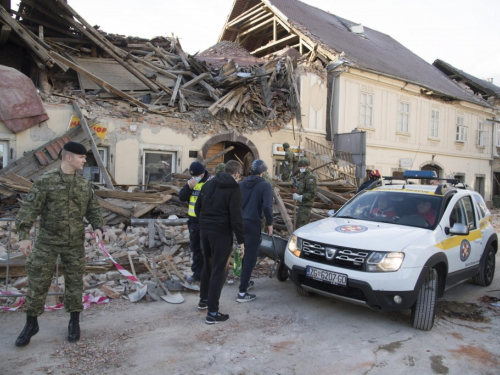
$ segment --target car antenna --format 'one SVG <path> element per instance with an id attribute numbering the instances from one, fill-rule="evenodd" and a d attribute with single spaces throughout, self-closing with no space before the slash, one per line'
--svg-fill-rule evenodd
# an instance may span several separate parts
<path id="1" fill-rule="evenodd" d="M 412 170 L 413 165 L 417 155 L 421 146 L 421 143 L 420 143 L 416 153 L 412 161 L 412 166 L 411 164 L 410 170 Z"/>

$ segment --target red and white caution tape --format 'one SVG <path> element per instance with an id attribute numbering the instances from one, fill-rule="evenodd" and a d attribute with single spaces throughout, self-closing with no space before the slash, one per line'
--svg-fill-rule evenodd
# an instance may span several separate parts
<path id="1" fill-rule="evenodd" d="M 98 305 L 105 304 L 109 302 L 109 298 L 102 296 L 95 297 L 91 295 L 87 295 L 82 297 L 82 301 L 84 309 L 88 309 L 94 304 Z M 5 311 L 15 312 L 23 305 L 25 301 L 25 297 L 21 297 L 13 306 L 7 307 L 0 306 L 0 310 Z M 44 311 L 52 311 L 59 310 L 64 308 L 64 304 L 60 303 L 52 306 L 44 306 Z M 4 292 L 0 291 L 0 295 L 6 296 L 8 297 L 14 293 L 8 292 Z"/>
<path id="2" fill-rule="evenodd" d="M 20 297 L 17 302 L 9 307 L 5 307 L 1 306 L 0 309 L 0 310 L 5 311 L 9 311 L 13 312 L 17 310 L 21 307 L 25 300 L 25 297 Z M 13 294 L 15 294 L 14 293 L 6 291 L 0 291 L 0 295 L 7 296 L 7 297 Z"/>
<path id="3" fill-rule="evenodd" d="M 108 258 L 113 262 L 115 266 L 121 274 L 139 286 L 142 287 L 144 286 L 135 276 L 125 269 L 113 259 L 113 258 L 106 250 L 102 242 L 100 242 L 99 245 L 101 249 Z"/>

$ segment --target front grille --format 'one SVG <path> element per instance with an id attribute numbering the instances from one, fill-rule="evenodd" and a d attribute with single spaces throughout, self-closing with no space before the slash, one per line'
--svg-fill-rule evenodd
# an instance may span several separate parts
<path id="1" fill-rule="evenodd" d="M 371 251 L 352 249 L 339 247 L 308 240 L 302 240 L 302 245 L 301 258 L 308 259 L 318 263 L 356 270 L 365 271 L 366 269 L 366 260 L 370 257 Z M 327 248 L 334 248 L 337 250 L 333 259 L 327 259 L 326 256 Z"/>
<path id="2" fill-rule="evenodd" d="M 361 289 L 352 287 L 345 287 L 331 284 L 323 282 L 309 278 L 304 275 L 299 275 L 299 282 L 303 285 L 332 294 L 344 297 L 367 302 L 367 299 L 364 293 Z"/>

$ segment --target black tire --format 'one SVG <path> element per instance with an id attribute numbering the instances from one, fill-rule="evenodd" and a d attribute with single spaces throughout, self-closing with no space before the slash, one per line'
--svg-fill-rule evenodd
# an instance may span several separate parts
<path id="1" fill-rule="evenodd" d="M 283 282 L 287 280 L 289 276 L 287 267 L 285 266 L 284 262 L 280 262 L 280 264 L 277 270 L 276 276 L 279 281 Z"/>
<path id="2" fill-rule="evenodd" d="M 494 277 L 495 271 L 495 263 L 496 265 L 495 256 L 495 251 L 492 245 L 490 244 L 485 251 L 486 251 L 484 260 L 480 266 L 480 269 L 477 275 L 472 278 L 473 282 L 477 285 L 484 286 L 489 286 L 492 282 Z"/>
<path id="3" fill-rule="evenodd" d="M 300 286 L 294 284 L 296 292 L 301 296 L 308 297 L 309 297 L 313 294 L 311 292 L 307 291 L 303 288 Z"/>
<path id="4" fill-rule="evenodd" d="M 436 302 L 438 291 L 438 274 L 435 268 L 431 268 L 428 272 L 418 294 L 417 299 L 411 310 L 411 323 L 414 328 L 427 331 L 432 329 L 434 323 L 436 307 Z"/>

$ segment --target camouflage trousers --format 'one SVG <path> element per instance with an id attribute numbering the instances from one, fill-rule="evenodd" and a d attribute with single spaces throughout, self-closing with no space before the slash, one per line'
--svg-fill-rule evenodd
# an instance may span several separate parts
<path id="1" fill-rule="evenodd" d="M 297 209 L 296 220 L 296 224 L 295 229 L 297 229 L 303 226 L 308 224 L 310 221 L 310 215 L 312 208 L 312 206 L 307 206 L 299 205 Z"/>
<path id="2" fill-rule="evenodd" d="M 291 181 L 291 175 L 289 171 L 285 169 L 282 173 L 281 175 L 281 179 L 283 182 L 287 182 Z"/>
<path id="3" fill-rule="evenodd" d="M 68 312 L 81 312 L 83 309 L 82 301 L 83 285 L 83 277 L 85 269 L 85 252 L 83 243 L 77 246 L 68 246 L 64 247 L 60 246 L 48 245 L 37 242 L 34 247 L 26 262 L 26 269 L 29 280 L 25 311 L 27 315 L 34 316 L 40 316 L 44 311 L 44 307 L 48 291 L 52 281 L 55 266 L 58 254 L 60 255 L 63 269 L 65 291 L 64 300 L 65 310 Z"/>

